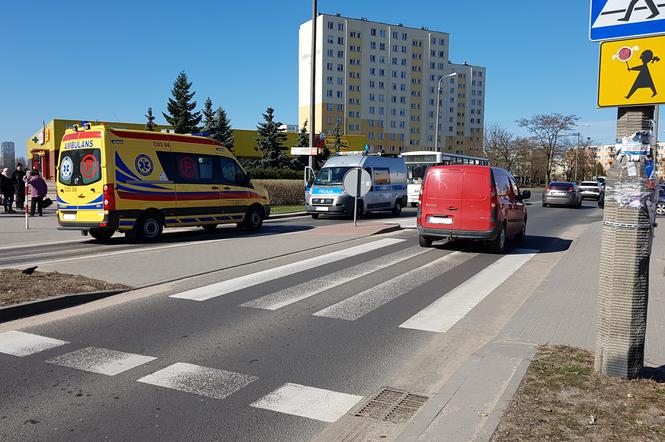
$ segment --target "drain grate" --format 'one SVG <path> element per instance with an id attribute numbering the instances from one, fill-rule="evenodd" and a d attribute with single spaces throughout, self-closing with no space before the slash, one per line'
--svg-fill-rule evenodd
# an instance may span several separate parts
<path id="1" fill-rule="evenodd" d="M 416 395 L 388 387 L 384 387 L 377 393 L 353 415 L 355 416 L 362 417 L 368 417 L 384 421 L 396 423 L 403 423 L 410 419 L 428 399 L 428 397 Z"/>

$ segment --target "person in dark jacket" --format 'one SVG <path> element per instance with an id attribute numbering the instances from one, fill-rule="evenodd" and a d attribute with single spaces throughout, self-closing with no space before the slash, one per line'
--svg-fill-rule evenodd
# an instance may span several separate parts
<path id="1" fill-rule="evenodd" d="M 24 179 L 26 175 L 26 173 L 21 163 L 17 163 L 16 169 L 12 175 L 13 180 L 16 188 L 16 209 L 24 209 L 25 197 L 25 183 Z"/>
<path id="2" fill-rule="evenodd" d="M 5 213 L 15 213 L 12 207 L 12 204 L 14 199 L 15 187 L 11 176 L 10 176 L 7 168 L 3 168 L 0 177 L 0 189 L 3 195 L 3 201 L 4 209 Z"/>
<path id="3" fill-rule="evenodd" d="M 27 182 L 31 187 L 31 199 L 30 216 L 34 216 L 36 208 L 40 217 L 42 216 L 43 204 L 43 200 L 47 193 L 47 184 L 42 178 L 37 170 L 32 170 L 30 175 L 31 175 Z"/>

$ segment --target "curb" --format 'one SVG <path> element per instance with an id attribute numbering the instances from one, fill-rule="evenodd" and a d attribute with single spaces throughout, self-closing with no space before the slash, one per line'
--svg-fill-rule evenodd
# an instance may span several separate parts
<path id="1" fill-rule="evenodd" d="M 397 224 L 392 224 L 394 225 L 388 225 L 380 230 L 371 234 L 370 236 L 394 232 L 397 231 L 402 230 L 402 229 L 401 225 Z"/>
<path id="2" fill-rule="evenodd" d="M 134 289 L 129 288 L 127 289 L 118 289 L 84 293 L 78 294 L 68 294 L 45 299 L 36 300 L 0 308 L 0 323 L 7 322 L 26 317 L 54 311 L 87 303 L 126 292 Z"/>
<path id="3" fill-rule="evenodd" d="M 275 214 L 271 214 L 268 219 L 268 220 L 275 219 L 280 219 L 289 218 L 300 217 L 310 215 L 306 212 L 288 212 L 290 213 Z"/>

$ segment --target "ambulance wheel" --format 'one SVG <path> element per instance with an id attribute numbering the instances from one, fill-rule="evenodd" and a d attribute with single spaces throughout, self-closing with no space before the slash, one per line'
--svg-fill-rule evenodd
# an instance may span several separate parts
<path id="1" fill-rule="evenodd" d="M 262 210 L 256 207 L 251 207 L 247 212 L 243 221 L 243 225 L 246 230 L 253 232 L 260 230 L 262 226 L 263 222 L 263 214 Z"/>
<path id="2" fill-rule="evenodd" d="M 101 242 L 107 241 L 112 237 L 115 232 L 113 230 L 103 229 L 91 229 L 90 228 L 89 233 L 91 237 L 98 241 L 103 241 Z"/>
<path id="3" fill-rule="evenodd" d="M 205 231 L 209 233 L 214 233 L 217 229 L 217 224 L 208 224 L 202 226 Z"/>
<path id="4" fill-rule="evenodd" d="M 137 223 L 136 230 L 138 239 L 144 241 L 156 241 L 161 235 L 163 231 L 163 224 L 160 217 L 157 213 L 149 212 L 142 216 Z"/>
<path id="5" fill-rule="evenodd" d="M 393 216 L 397 217 L 401 215 L 402 209 L 402 202 L 399 200 L 397 200 L 392 210 L 392 212 Z"/>
<path id="6" fill-rule="evenodd" d="M 311 217 L 314 219 L 319 219 L 319 215 L 318 213 L 314 213 L 310 215 L 312 216 Z"/>

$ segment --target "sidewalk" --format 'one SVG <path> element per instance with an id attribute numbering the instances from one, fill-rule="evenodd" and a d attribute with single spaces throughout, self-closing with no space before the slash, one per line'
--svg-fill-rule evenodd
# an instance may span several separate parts
<path id="1" fill-rule="evenodd" d="M 469 441 L 489 441 L 504 411 L 519 386 L 538 345 L 567 345 L 594 351 L 601 223 L 593 223 L 571 247 L 533 294 L 522 306 L 497 337 L 471 356 L 465 363 L 427 403 L 401 434 L 398 441 Z M 647 366 L 665 366 L 665 234 L 665 230 L 657 229 L 652 253 L 649 310 L 645 359 Z"/>

